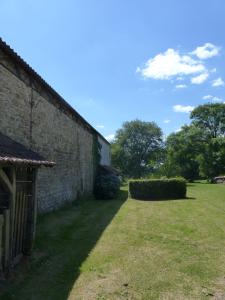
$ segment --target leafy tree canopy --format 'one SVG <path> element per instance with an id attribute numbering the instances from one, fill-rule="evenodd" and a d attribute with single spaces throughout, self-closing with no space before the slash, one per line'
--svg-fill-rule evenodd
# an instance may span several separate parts
<path id="1" fill-rule="evenodd" d="M 114 143 L 112 145 L 112 159 L 114 166 L 120 169 L 126 176 L 133 177 L 140 177 L 144 175 L 149 167 L 149 162 L 155 159 L 156 160 L 163 143 L 162 140 L 162 132 L 160 128 L 153 122 L 145 122 L 138 120 L 133 120 L 135 121 L 125 122 L 122 127 L 122 128 L 118 130 L 116 134 Z"/>
<path id="2" fill-rule="evenodd" d="M 117 131 L 115 141 L 112 146 L 112 161 L 115 167 L 119 168 L 126 176 L 138 178 L 147 174 L 154 173 L 161 176 L 182 176 L 191 181 L 196 179 L 201 176 L 210 180 L 215 176 L 225 174 L 225 104 L 219 103 L 209 103 L 196 107 L 191 114 L 191 125 L 182 127 L 181 131 L 172 134 L 168 136 L 166 143 L 162 143 L 162 130 L 153 122 L 143 122 L 139 120 L 124 123 L 121 129 Z"/>
<path id="3" fill-rule="evenodd" d="M 225 104 L 221 103 L 208 103 L 210 104 L 201 105 L 195 108 L 192 112 L 190 117 L 193 121 L 193 125 L 194 124 L 198 127 L 203 129 L 211 138 L 214 138 L 225 135 Z"/>
<path id="4" fill-rule="evenodd" d="M 208 143 L 206 143 L 204 148 L 201 154 L 199 155 L 198 159 L 199 163 L 200 175 L 207 178 L 211 180 L 216 176 L 223 175 L 225 174 L 225 138 L 223 137 L 216 137 L 218 138 L 213 138 L 208 141 Z"/>
<path id="5" fill-rule="evenodd" d="M 181 130 L 177 133 L 173 133 L 168 137 L 166 142 L 167 152 L 167 158 L 163 169 L 167 176 L 172 176 L 177 175 L 182 176 L 191 181 L 199 177 L 199 165 L 197 159 L 198 155 L 201 153 L 204 146 L 205 141 L 205 137 L 201 129 L 193 125 L 188 126 L 183 126 Z"/>

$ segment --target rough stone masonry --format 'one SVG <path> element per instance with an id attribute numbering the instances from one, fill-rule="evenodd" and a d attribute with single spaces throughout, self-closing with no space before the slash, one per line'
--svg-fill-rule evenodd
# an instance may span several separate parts
<path id="1" fill-rule="evenodd" d="M 42 168 L 38 171 L 37 186 L 37 194 L 38 208 L 39 212 L 45 212 L 53 210 L 61 206 L 68 201 L 72 201 L 82 194 L 91 194 L 93 189 L 94 171 L 94 156 L 93 154 L 94 142 L 97 139 L 102 146 L 101 156 L 101 164 L 110 165 L 110 144 L 59 95 L 28 65 L 7 45 L 0 38 L 0 131 L 14 140 L 22 144 L 33 151 L 37 152 L 48 160 L 56 162 L 55 168 Z"/>

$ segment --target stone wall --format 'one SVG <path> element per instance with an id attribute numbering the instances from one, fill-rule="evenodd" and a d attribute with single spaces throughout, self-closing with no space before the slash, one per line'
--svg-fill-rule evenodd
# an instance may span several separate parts
<path id="1" fill-rule="evenodd" d="M 57 165 L 53 168 L 46 168 L 42 167 L 38 172 L 37 185 L 37 195 L 39 212 L 44 212 L 56 209 L 67 201 L 72 201 L 79 195 L 91 193 L 93 188 L 93 135 L 96 134 L 81 121 L 57 104 L 52 94 L 39 83 L 31 78 L 24 69 L 12 62 L 4 53 L 0 51 L 0 131 L 20 143 L 44 156 L 48 160 L 55 161 Z M 110 152 L 109 145 L 106 146 Z"/>

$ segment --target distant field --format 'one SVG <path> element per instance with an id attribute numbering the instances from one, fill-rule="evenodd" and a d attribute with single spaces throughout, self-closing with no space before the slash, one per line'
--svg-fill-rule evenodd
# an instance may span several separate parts
<path id="1" fill-rule="evenodd" d="M 204 183 L 196 183 L 188 185 L 188 199 L 164 201 L 142 201 L 127 199 L 127 192 L 125 187 L 121 192 L 119 199 L 108 201 L 98 201 L 90 200 L 74 207 L 68 207 L 63 210 L 39 218 L 37 240 L 34 254 L 30 263 L 25 263 L 17 269 L 16 274 L 4 285 L 0 285 L 0 299 L 7 300 L 11 299 L 22 300 L 60 300 L 73 299 L 77 300 L 130 299 L 225 299 L 225 185 L 212 185 Z"/>

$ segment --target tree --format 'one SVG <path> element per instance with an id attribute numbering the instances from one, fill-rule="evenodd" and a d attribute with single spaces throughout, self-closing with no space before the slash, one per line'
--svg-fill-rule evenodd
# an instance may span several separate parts
<path id="1" fill-rule="evenodd" d="M 203 129 L 205 133 L 209 135 L 209 137 L 214 138 L 225 135 L 225 104 L 219 103 L 208 103 L 210 104 L 201 105 L 195 108 L 192 112 L 190 117 L 193 121 L 192 123 L 198 127 Z"/>
<path id="2" fill-rule="evenodd" d="M 205 145 L 203 152 L 199 155 L 198 159 L 200 167 L 200 174 L 205 177 L 209 180 L 212 181 L 213 177 L 220 175 L 224 175 L 225 173 L 225 138 L 223 137 L 216 137 L 218 138 L 213 138 L 208 141 Z"/>
<path id="3" fill-rule="evenodd" d="M 180 132 L 171 134 L 167 139 L 166 145 L 167 147 L 167 157 L 165 162 L 162 167 L 162 169 L 168 177 L 169 176 L 180 175 L 191 181 L 198 178 L 199 175 L 211 180 L 214 176 L 225 173 L 225 104 L 220 103 L 208 103 L 210 104 L 201 105 L 197 107 L 192 111 L 191 116 L 192 122 L 190 126 L 184 126 Z"/>
<path id="4" fill-rule="evenodd" d="M 197 159 L 199 155 L 204 147 L 205 137 L 201 129 L 193 125 L 188 126 L 183 126 L 181 130 L 177 133 L 173 133 L 168 137 L 166 142 L 167 150 L 167 157 L 165 162 L 162 168 L 164 171 L 166 176 L 170 177 L 173 176 L 181 176 L 191 181 L 199 177 L 199 163 Z"/>
<path id="5" fill-rule="evenodd" d="M 122 127 L 122 128 L 118 130 L 116 134 L 114 143 L 112 145 L 112 162 L 114 166 L 122 171 L 124 175 L 129 177 L 138 178 L 145 175 L 149 168 L 149 162 L 155 159 L 156 160 L 158 156 L 158 152 L 162 149 L 162 132 L 160 128 L 153 122 L 145 122 L 138 120 L 133 120 L 135 121 L 125 122 Z"/>
<path id="6" fill-rule="evenodd" d="M 207 137 L 207 141 L 205 142 L 204 147 L 198 157 L 199 166 L 200 170 L 200 174 L 210 180 L 214 177 L 225 173 L 225 110 L 225 104 L 221 103 L 208 103 L 210 104 L 201 105 L 194 109 L 191 114 L 192 123 L 201 128 Z"/>

